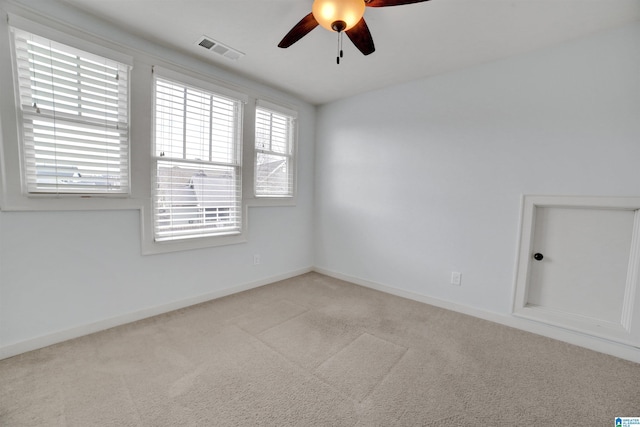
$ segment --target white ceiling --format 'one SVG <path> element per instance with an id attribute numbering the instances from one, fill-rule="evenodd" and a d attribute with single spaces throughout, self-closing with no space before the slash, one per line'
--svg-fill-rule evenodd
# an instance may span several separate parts
<path id="1" fill-rule="evenodd" d="M 640 0 L 432 0 L 427 2 L 386 8 L 367 8 L 365 16 L 376 46 L 376 52 L 365 57 L 344 37 L 345 56 L 340 65 L 336 65 L 337 35 L 318 27 L 287 50 L 276 47 L 284 35 L 311 10 L 312 0 L 54 0 L 95 15 L 146 39 L 186 52 L 253 79 L 287 91 L 313 104 L 320 104 L 381 87 L 447 72 L 541 48 L 599 31 L 640 20 Z M 204 34 L 244 53 L 245 57 L 235 62 L 213 54 L 194 43 Z"/>

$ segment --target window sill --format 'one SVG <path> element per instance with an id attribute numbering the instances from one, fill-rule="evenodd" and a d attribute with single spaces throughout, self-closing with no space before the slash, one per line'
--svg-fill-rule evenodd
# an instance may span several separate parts
<path id="1" fill-rule="evenodd" d="M 141 209 L 142 236 L 141 241 L 141 251 L 142 255 L 152 255 L 184 251 L 239 244 L 247 242 L 248 219 L 247 204 L 243 206 L 242 222 L 241 231 L 233 234 L 222 234 L 217 236 L 213 236 L 179 239 L 181 240 L 169 240 L 157 242 L 154 239 L 153 219 L 151 216 L 152 208 L 150 203 L 146 203 Z"/>
<path id="2" fill-rule="evenodd" d="M 2 198 L 0 210 L 7 211 L 74 211 L 107 210 L 117 210 L 142 209 L 142 200 L 131 197 L 129 194 L 106 194 L 102 195 L 74 194 L 33 194 L 25 195 L 6 192 Z"/>
<path id="3" fill-rule="evenodd" d="M 214 236 L 199 238 L 193 238 L 170 241 L 162 241 L 160 242 L 144 240 L 142 246 L 142 255 L 151 255 L 200 249 L 237 244 L 246 243 L 247 240 L 244 232 L 231 235 Z"/>

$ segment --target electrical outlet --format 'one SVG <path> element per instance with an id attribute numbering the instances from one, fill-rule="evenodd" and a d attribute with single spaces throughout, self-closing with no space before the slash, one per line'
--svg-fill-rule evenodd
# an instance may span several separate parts
<path id="1" fill-rule="evenodd" d="M 452 272 L 451 275 L 450 283 L 453 285 L 461 286 L 461 273 L 459 272 Z"/>
<path id="2" fill-rule="evenodd" d="M 261 258 L 260 254 L 255 254 L 253 258 L 254 262 L 254 265 L 259 265 L 261 262 Z"/>

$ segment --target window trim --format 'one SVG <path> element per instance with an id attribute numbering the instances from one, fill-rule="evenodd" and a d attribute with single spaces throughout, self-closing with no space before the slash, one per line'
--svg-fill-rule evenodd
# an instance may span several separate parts
<path id="1" fill-rule="evenodd" d="M 289 153 L 282 155 L 290 159 L 290 174 L 289 178 L 290 184 L 290 194 L 284 195 L 271 194 L 259 195 L 257 191 L 256 171 L 257 167 L 257 155 L 259 150 L 256 148 L 254 139 L 254 152 L 252 158 L 254 173 L 252 181 L 252 195 L 257 200 L 273 200 L 282 201 L 295 199 L 297 192 L 297 157 L 298 115 L 297 111 L 262 99 L 257 99 L 254 111 L 254 125 L 257 121 L 258 108 L 285 116 L 290 120 L 291 129 L 289 133 L 290 141 L 287 141 L 289 146 Z"/>
<path id="2" fill-rule="evenodd" d="M 14 69 L 15 54 L 13 36 L 10 31 L 12 27 L 40 36 L 65 45 L 119 62 L 129 67 L 129 78 L 134 71 L 134 55 L 122 53 L 113 43 L 106 40 L 97 42 L 97 38 L 88 33 L 79 32 L 70 28 L 52 23 L 43 24 L 3 10 L 0 29 L 5 34 L 0 40 L 0 54 L 2 61 L 0 68 L 0 80 L 12 83 L 0 88 L 0 115 L 2 119 L 0 125 L 0 142 L 2 147 L 0 183 L 2 187 L 0 194 L 0 209 L 4 211 L 53 211 L 140 209 L 141 201 L 132 199 L 133 179 L 131 175 L 132 148 L 130 142 L 128 147 L 130 180 L 128 193 L 59 193 L 36 193 L 28 194 L 23 186 L 24 163 L 21 115 L 18 111 L 20 107 L 19 82 Z M 131 121 L 131 79 L 129 79 L 128 102 L 129 124 Z M 131 127 L 129 127 L 129 139 L 131 142 Z"/>
<path id="3" fill-rule="evenodd" d="M 206 90 L 241 101 L 245 106 L 245 110 L 249 100 L 249 95 L 224 85 L 220 84 L 214 80 L 208 79 L 204 76 L 196 76 L 186 70 L 179 71 L 162 66 L 152 65 L 152 77 L 157 76 L 183 83 L 192 86 Z M 153 85 L 153 80 L 151 82 Z"/>
<path id="4" fill-rule="evenodd" d="M 186 72 L 181 72 L 159 66 L 152 66 L 152 74 L 150 78 L 151 94 L 151 106 L 150 121 L 151 125 L 150 154 L 150 165 L 151 185 L 149 197 L 150 202 L 147 207 L 148 213 L 143 215 L 147 223 L 147 235 L 143 240 L 143 253 L 159 253 L 233 244 L 246 242 L 246 238 L 248 223 L 248 213 L 246 203 L 244 199 L 244 139 L 243 140 L 245 117 L 249 97 L 245 94 L 217 84 L 202 77 L 196 77 Z M 238 133 L 238 171 L 240 204 L 239 211 L 241 217 L 239 227 L 239 231 L 231 233 L 222 233 L 218 235 L 191 236 L 183 238 L 162 240 L 157 241 L 155 233 L 155 194 L 156 170 L 158 162 L 167 159 L 156 156 L 155 147 L 155 124 L 156 96 L 155 87 L 157 78 L 168 80 L 198 89 L 212 92 L 221 96 L 237 100 L 241 106 L 239 114 Z"/>
<path id="5" fill-rule="evenodd" d="M 26 23 L 24 27 L 13 25 L 9 27 L 11 58 L 14 86 L 14 95 L 16 100 L 15 113 L 17 117 L 20 165 L 20 185 L 23 196 L 31 198 L 36 197 L 42 198 L 63 197 L 103 197 L 126 198 L 131 196 L 131 153 L 130 114 L 131 105 L 130 101 L 132 58 L 125 58 L 125 62 L 117 61 L 114 57 L 123 58 L 123 55 L 109 51 L 104 48 L 98 48 L 89 43 L 84 43 L 79 40 L 69 43 L 69 37 L 65 37 L 64 43 L 48 36 L 43 36 L 39 33 L 24 28 L 33 26 Z M 20 92 L 21 82 L 24 77 L 19 70 L 17 38 L 22 35 L 28 38 L 32 36 L 45 42 L 51 42 L 54 48 L 58 46 L 66 52 L 74 54 L 74 51 L 85 53 L 89 59 L 103 60 L 108 61 L 121 70 L 126 72 L 126 80 L 118 85 L 119 89 L 124 88 L 126 117 L 123 122 L 118 121 L 115 128 L 109 126 L 108 128 L 119 129 L 121 153 L 124 152 L 124 157 L 120 157 L 120 170 L 124 172 L 123 176 L 126 180 L 126 184 L 119 191 L 85 191 L 68 189 L 63 185 L 59 191 L 50 191 L 31 188 L 36 185 L 31 179 L 35 178 L 34 171 L 28 172 L 27 164 L 35 165 L 36 159 L 27 155 L 26 151 L 35 150 L 38 144 L 32 139 L 29 143 L 25 134 L 28 122 L 33 123 L 29 126 L 34 128 L 39 116 L 32 111 L 28 111 L 23 103 L 24 94 Z M 85 120 L 81 117 L 69 116 L 68 119 L 82 127 L 95 128 L 97 121 L 93 119 Z M 63 127 L 68 120 L 64 118 L 65 114 L 61 112 L 61 122 Z M 56 111 L 51 110 L 52 116 L 55 124 Z M 120 123 L 126 127 L 120 128 Z M 43 119 L 47 120 L 46 113 Z M 94 52 L 100 50 L 100 54 Z M 119 91 L 118 95 L 124 94 Z"/>
<path id="6" fill-rule="evenodd" d="M 115 49 L 102 44 L 98 44 L 53 28 L 12 13 L 7 13 L 8 17 L 8 25 L 37 35 L 41 37 L 47 38 L 59 43 L 67 45 L 80 50 L 86 51 L 95 55 L 102 56 L 111 60 L 133 67 L 134 63 L 133 56 L 121 52 Z"/>
<path id="7" fill-rule="evenodd" d="M 298 149 L 299 129 L 298 121 L 299 111 L 299 107 L 281 100 L 265 96 L 257 96 L 251 100 L 251 107 L 247 108 L 245 114 L 250 115 L 247 121 L 251 126 L 245 126 L 245 138 L 244 145 L 246 154 L 244 158 L 251 159 L 251 167 L 246 167 L 244 175 L 245 182 L 244 186 L 245 194 L 245 200 L 250 207 L 292 207 L 297 206 L 298 190 L 298 157 L 299 153 Z M 256 160 L 255 139 L 255 123 L 256 109 L 258 106 L 278 112 L 295 116 L 296 124 L 294 131 L 292 148 L 293 168 L 292 175 L 293 195 L 284 197 L 279 196 L 257 197 L 255 193 L 255 164 Z"/>

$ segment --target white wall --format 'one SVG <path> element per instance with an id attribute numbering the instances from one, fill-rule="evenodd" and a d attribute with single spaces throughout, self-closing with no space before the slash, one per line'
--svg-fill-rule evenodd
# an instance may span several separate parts
<path id="1" fill-rule="evenodd" d="M 0 358 L 57 341 L 207 299 L 308 271 L 313 266 L 313 158 L 315 131 L 315 107 L 288 95 L 177 53 L 145 42 L 84 15 L 51 8 L 46 15 L 125 46 L 133 47 L 134 70 L 146 69 L 154 56 L 248 90 L 251 96 L 266 96 L 299 107 L 298 166 L 298 194 L 296 206 L 249 207 L 248 243 L 148 256 L 141 255 L 141 210 L 43 211 L 0 211 Z M 149 159 L 132 166 L 138 178 L 133 199 L 146 196 L 138 190 L 150 187 L 150 183 L 139 182 L 150 175 L 148 169 Z M 141 121 L 148 122 L 148 105 L 136 98 L 132 105 L 142 106 L 131 114 L 140 121 L 133 124 L 133 137 L 149 133 L 140 131 Z M 13 97 L 10 79 L 0 82 L 0 96 Z M 139 157 L 140 143 L 149 148 L 149 141 L 134 140 L 133 149 Z M 261 254 L 261 265 L 254 265 L 253 254 Z M 0 34 L 0 46 L 6 46 L 7 33 Z M 2 48 L 1 61 L 8 61 L 8 51 Z M 33 3 L 49 9 L 52 3 Z M 134 98 L 142 92 L 133 87 Z M 16 141 L 3 141 L 7 147 Z M 8 113 L 2 117 L 6 126 Z"/>
<path id="2" fill-rule="evenodd" d="M 244 244 L 148 256 L 140 255 L 140 213 L 136 210 L 54 212 L 0 212 L 0 357 L 173 307 L 204 297 L 219 295 L 306 270 L 314 264 L 321 269 L 500 314 L 510 312 L 521 194 L 640 195 L 640 169 L 636 165 L 640 155 L 640 24 L 519 57 L 359 96 L 322 107 L 318 115 L 312 106 L 218 68 L 207 66 L 156 46 L 149 45 L 80 14 L 54 15 L 51 9 L 44 14 L 95 30 L 119 43 L 133 43 L 136 49 L 173 60 L 230 82 L 289 101 L 300 106 L 298 206 L 249 208 L 249 239 Z M 448 285 L 451 270 L 463 272 L 462 287 Z M 263 264 L 254 267 L 252 257 L 260 252 Z M 6 82 L 0 82 L 0 96 L 5 96 Z"/>
<path id="3" fill-rule="evenodd" d="M 182 301 L 251 284 L 265 283 L 282 275 L 295 274 L 312 266 L 310 245 L 311 237 L 308 203 L 301 203 L 296 207 L 250 209 L 250 234 L 248 243 L 214 248 L 146 256 L 140 255 L 140 220 L 138 211 L 34 212 L 0 212 L 0 342 L 5 347 L 70 329 L 85 332 L 88 325 L 94 323 L 122 317 L 123 321 L 135 320 L 138 312 L 161 306 L 178 307 Z M 261 265 L 253 266 L 253 254 L 261 254 Z"/>
<path id="4" fill-rule="evenodd" d="M 507 315 L 511 310 L 522 194 L 559 195 L 640 196 L 640 23 L 567 43 L 563 45 L 445 75 L 393 87 L 322 106 L 318 113 L 316 149 L 316 266 L 325 272 L 485 311 Z M 449 285 L 451 271 L 462 271 L 462 287 Z"/>

